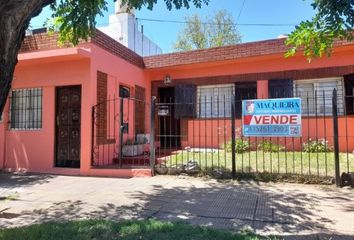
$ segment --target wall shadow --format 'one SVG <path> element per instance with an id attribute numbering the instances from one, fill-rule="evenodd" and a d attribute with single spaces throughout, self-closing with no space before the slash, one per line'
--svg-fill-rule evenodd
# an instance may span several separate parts
<path id="1" fill-rule="evenodd" d="M 41 184 L 48 183 L 50 179 L 52 179 L 56 177 L 57 176 L 45 174 L 22 173 L 13 173 L 1 172 L 0 170 L 0 188 L 10 189 L 20 187 L 24 187 L 33 185 L 37 184 Z"/>

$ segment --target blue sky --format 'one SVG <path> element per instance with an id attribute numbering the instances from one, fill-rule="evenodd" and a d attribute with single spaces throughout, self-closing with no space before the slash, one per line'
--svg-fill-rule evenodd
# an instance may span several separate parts
<path id="1" fill-rule="evenodd" d="M 239 20 L 239 24 L 262 23 L 287 24 L 294 24 L 298 23 L 302 20 L 309 19 L 314 15 L 314 11 L 310 5 L 312 0 L 246 0 Z M 231 13 L 236 21 L 240 12 L 243 0 L 210 0 L 210 4 L 199 9 L 194 8 L 168 11 L 163 0 L 158 0 L 158 4 L 154 7 L 153 12 L 144 8 L 136 12 L 136 18 L 155 19 L 183 21 L 186 16 L 196 13 L 202 16 L 211 15 L 220 9 L 225 9 Z M 139 20 L 139 24 L 144 24 L 144 32 L 148 37 L 161 46 L 164 52 L 171 52 L 173 43 L 177 38 L 178 32 L 182 29 L 184 25 L 179 23 L 174 23 L 152 22 Z M 241 41 L 247 42 L 275 38 L 282 34 L 291 32 L 294 26 L 274 26 L 270 27 L 258 26 L 237 26 L 243 37 Z M 39 16 L 32 20 L 31 24 L 32 28 L 42 27 L 44 20 L 50 16 L 49 10 L 45 9 Z M 104 17 L 97 18 L 98 26 L 106 25 L 108 22 L 108 15 L 114 13 L 114 5 L 113 0 L 106 0 L 109 4 L 109 10 Z"/>

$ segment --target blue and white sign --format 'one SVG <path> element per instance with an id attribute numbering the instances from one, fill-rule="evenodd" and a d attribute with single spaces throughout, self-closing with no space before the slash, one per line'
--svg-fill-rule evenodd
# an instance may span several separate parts
<path id="1" fill-rule="evenodd" d="M 243 136 L 274 137 L 280 136 L 283 137 L 297 137 L 301 136 L 301 98 L 284 98 L 282 99 L 268 99 L 246 100 L 242 101 Z"/>

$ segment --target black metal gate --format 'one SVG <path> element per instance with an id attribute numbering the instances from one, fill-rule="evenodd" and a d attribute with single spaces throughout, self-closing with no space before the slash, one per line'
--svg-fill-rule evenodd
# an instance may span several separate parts
<path id="1" fill-rule="evenodd" d="M 94 106 L 92 110 L 92 147 L 92 166 L 99 168 L 150 168 L 150 156 L 149 158 L 150 147 L 149 143 L 150 135 L 145 132 L 145 125 L 149 123 L 146 117 L 146 111 L 150 110 L 150 106 L 142 99 L 130 97 L 129 95 L 122 94 L 118 97 L 114 96 L 103 101 Z M 141 94 L 140 98 L 146 97 Z"/>

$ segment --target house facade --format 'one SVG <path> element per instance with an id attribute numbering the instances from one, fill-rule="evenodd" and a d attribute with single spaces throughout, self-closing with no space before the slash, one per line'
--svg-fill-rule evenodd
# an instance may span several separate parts
<path id="1" fill-rule="evenodd" d="M 135 141 L 142 136 L 146 138 L 141 144 L 145 153 L 149 153 L 150 127 L 155 123 L 155 145 L 157 149 L 183 149 L 192 147 L 217 148 L 231 137 L 231 124 L 224 124 L 221 134 L 220 125 L 226 119 L 230 119 L 232 101 L 235 101 L 236 115 L 235 125 L 241 127 L 241 100 L 294 97 L 301 97 L 303 106 L 302 133 L 303 139 L 314 138 L 327 138 L 332 144 L 333 135 L 331 111 L 333 88 L 337 89 L 338 112 L 340 128 L 340 151 L 351 153 L 354 149 L 354 138 L 349 134 L 354 132 L 353 103 L 354 77 L 354 43 L 339 41 L 335 43 L 333 54 L 330 58 L 313 59 L 310 63 L 300 54 L 290 58 L 284 58 L 285 47 L 283 39 L 278 39 L 193 51 L 142 57 L 122 45 L 101 31 L 97 31 L 96 36 L 77 46 L 58 47 L 56 37 L 41 33 L 26 37 L 19 55 L 10 96 L 0 123 L 0 168 L 9 171 L 26 171 L 61 174 L 128 177 L 135 176 L 151 176 L 151 169 L 130 163 L 142 160 L 138 158 L 121 159 L 123 147 L 131 141 Z M 151 117 L 152 96 L 157 96 L 157 109 Z M 293 149 L 301 148 L 302 138 L 293 144 Z M 165 105 L 169 111 L 168 117 L 162 115 Z M 172 103 L 179 103 L 171 109 Z"/>
<path id="2" fill-rule="evenodd" d="M 352 152 L 354 148 L 353 142 L 348 133 L 354 130 L 352 121 L 353 107 L 353 82 L 354 78 L 353 71 L 352 45 L 342 42 L 337 42 L 332 57 L 316 59 L 309 63 L 301 54 L 291 58 L 283 58 L 287 48 L 284 44 L 284 39 L 270 40 L 212 49 L 161 55 L 144 58 L 145 65 L 150 74 L 153 96 L 160 96 L 162 90 L 170 87 L 175 88 L 181 85 L 196 86 L 192 91 L 196 99 L 195 115 L 189 119 L 181 119 L 181 146 L 189 146 L 191 142 L 201 142 L 203 146 L 218 148 L 221 142 L 214 137 L 220 134 L 217 125 L 217 119 L 230 118 L 231 110 L 225 111 L 217 111 L 217 105 L 231 109 L 231 97 L 235 94 L 236 108 L 236 126 L 242 127 L 241 110 L 241 101 L 247 99 L 259 99 L 297 97 L 302 98 L 302 134 L 303 138 L 295 143 L 295 148 L 300 149 L 303 142 L 308 139 L 327 139 L 333 146 L 332 105 L 333 88 L 337 89 L 338 95 L 337 100 L 340 125 L 346 127 L 340 128 L 340 150 Z M 207 129 L 215 129 L 209 131 L 194 129 L 198 118 Z M 173 82 L 166 87 L 163 80 L 166 75 L 172 76 Z M 231 138 L 231 129 L 228 129 L 226 138 Z M 200 135 L 206 136 L 199 140 Z"/>
<path id="3" fill-rule="evenodd" d="M 92 172 L 91 161 L 92 107 L 100 100 L 101 94 L 105 93 L 104 99 L 116 93 L 115 89 L 123 85 L 132 89 L 139 86 L 145 89 L 149 98 L 150 86 L 147 76 L 143 69 L 143 61 L 141 57 L 132 51 L 98 31 L 96 37 L 88 42 L 75 47 L 57 48 L 56 36 L 50 36 L 46 33 L 35 34 L 26 38 L 23 44 L 15 74 L 11 93 L 0 125 L 1 147 L 1 168 L 11 171 L 26 170 L 34 172 L 41 172 L 77 175 L 119 176 L 150 175 L 151 171 L 143 169 L 123 169 L 118 172 L 110 169 L 98 169 L 96 173 Z"/>

